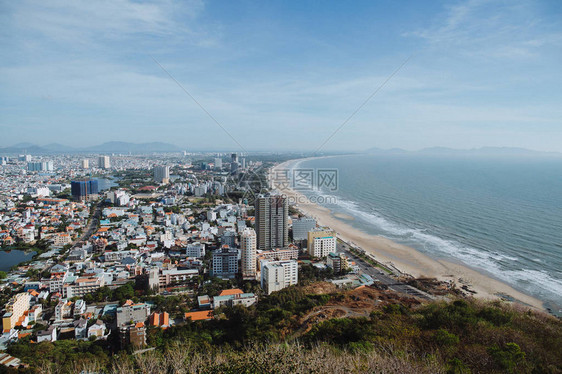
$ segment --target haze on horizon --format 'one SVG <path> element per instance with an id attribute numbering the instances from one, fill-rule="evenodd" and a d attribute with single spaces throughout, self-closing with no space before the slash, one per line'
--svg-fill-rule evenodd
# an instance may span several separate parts
<path id="1" fill-rule="evenodd" d="M 349 3 L 287 2 L 167 1 L 146 2 L 126 0 L 93 2 L 81 1 L 1 1 L 0 6 L 0 37 L 0 148 L 24 142 L 39 144 L 56 143 L 83 148 L 109 141 L 149 142 L 161 141 L 192 149 L 234 149 L 239 146 L 201 110 L 153 60 L 167 69 L 246 150 L 315 150 L 410 56 L 408 61 L 369 102 L 322 148 L 326 151 L 397 147 L 412 150 L 436 146 L 467 149 L 486 146 L 519 147 L 543 151 L 562 152 L 562 76 L 559 63 L 562 59 L 562 3 L 555 1 L 490 1 L 420 2 L 364 1 Z"/>

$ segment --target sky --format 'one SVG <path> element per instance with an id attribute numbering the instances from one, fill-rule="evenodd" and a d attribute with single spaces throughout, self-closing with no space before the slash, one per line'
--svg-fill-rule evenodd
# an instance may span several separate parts
<path id="1" fill-rule="evenodd" d="M 0 147 L 26 142 L 42 145 L 54 142 L 76 147 L 96 145 L 107 141 L 168 142 L 188 150 L 359 151 L 373 147 L 415 149 L 437 146 L 468 148 L 487 146 L 520 147 L 544 151 L 562 151 L 562 1 L 556 1 L 354 1 L 177 1 L 85 0 L 19 1 L 0 0 Z"/>

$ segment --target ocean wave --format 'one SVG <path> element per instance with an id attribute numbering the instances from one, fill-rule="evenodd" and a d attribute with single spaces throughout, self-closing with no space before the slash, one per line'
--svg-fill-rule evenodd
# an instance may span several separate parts
<path id="1" fill-rule="evenodd" d="M 557 279 L 544 271 L 529 269 L 511 270 L 505 267 L 505 263 L 521 265 L 522 261 L 519 257 L 503 254 L 496 251 L 492 252 L 478 249 L 451 240 L 445 239 L 429 233 L 427 229 L 413 228 L 391 221 L 374 211 L 366 212 L 359 203 L 317 190 L 313 194 L 324 197 L 328 201 L 337 201 L 337 206 L 343 209 L 349 214 L 381 231 L 392 239 L 415 244 L 414 246 L 431 255 L 443 255 L 459 261 L 471 267 L 483 270 L 498 279 L 532 294 L 540 294 L 549 298 L 559 299 L 562 294 L 562 280 Z"/>
<path id="2" fill-rule="evenodd" d="M 522 287 L 534 293 L 543 294 L 546 292 L 558 296 L 562 295 L 562 280 L 554 278 L 549 274 L 543 271 L 526 269 L 520 270 L 507 270 L 501 272 L 501 276 L 506 278 L 503 280 L 514 279 Z"/>

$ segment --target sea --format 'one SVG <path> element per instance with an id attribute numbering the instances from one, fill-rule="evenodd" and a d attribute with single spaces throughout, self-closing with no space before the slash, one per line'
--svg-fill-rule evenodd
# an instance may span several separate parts
<path id="1" fill-rule="evenodd" d="M 518 290 L 542 300 L 553 314 L 562 315 L 562 159 L 532 159 L 465 157 L 439 157 L 408 154 L 362 154 L 300 160 L 290 165 L 291 173 L 313 171 L 316 179 L 311 188 L 301 187 L 300 191 L 336 213 L 352 216 L 353 220 L 339 219 L 369 234 L 380 235 L 414 248 L 436 259 L 444 259 L 463 264 L 506 283 Z M 327 171 L 336 176 L 337 183 L 320 183 L 319 173 Z"/>

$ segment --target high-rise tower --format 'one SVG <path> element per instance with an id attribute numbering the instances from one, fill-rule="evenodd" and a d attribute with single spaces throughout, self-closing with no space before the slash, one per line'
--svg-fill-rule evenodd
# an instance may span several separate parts
<path id="1" fill-rule="evenodd" d="M 288 246 L 288 202 L 286 196 L 278 194 L 266 194 L 257 196 L 255 203 L 255 222 L 257 238 L 257 249 L 263 249 L 282 248 Z"/>
<path id="2" fill-rule="evenodd" d="M 240 240 L 241 256 L 241 270 L 243 279 L 255 279 L 256 275 L 256 258 L 257 240 L 256 233 L 253 229 L 249 228 L 245 228 L 241 234 Z"/>

